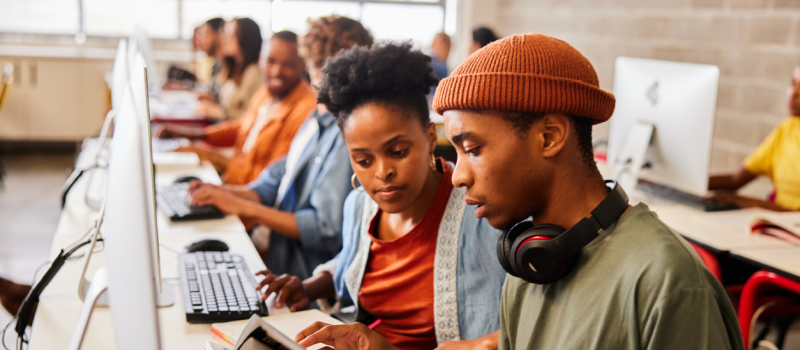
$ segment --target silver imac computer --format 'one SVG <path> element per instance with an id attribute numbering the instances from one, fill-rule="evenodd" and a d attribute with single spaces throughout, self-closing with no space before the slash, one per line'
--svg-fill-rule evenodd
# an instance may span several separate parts
<path id="1" fill-rule="evenodd" d="M 122 96 L 128 83 L 127 42 L 125 39 L 121 39 L 116 53 L 112 72 L 110 89 L 111 93 L 112 109 L 107 113 L 101 130 L 99 136 L 96 140 L 94 160 L 94 167 L 88 174 L 89 178 L 87 188 L 85 195 L 85 202 L 89 207 L 100 210 L 104 199 L 105 183 L 105 173 L 99 174 L 95 174 L 98 169 L 104 169 L 107 165 L 107 159 L 103 159 L 104 151 L 107 145 L 107 138 L 109 129 L 115 114 L 120 108 Z M 95 175 L 102 180 L 95 185 Z M 87 143 L 83 146 L 89 146 Z"/>
<path id="2" fill-rule="evenodd" d="M 106 261 L 104 274 L 96 273 L 72 340 L 68 349 L 73 350 L 80 349 L 95 301 L 107 287 L 108 299 L 115 331 L 117 349 L 161 349 L 157 309 L 157 297 L 154 255 L 154 245 L 150 222 L 152 217 L 148 204 L 147 171 L 142 165 L 144 161 L 141 132 L 130 90 L 126 89 L 120 112 L 115 119 L 114 145 L 111 149 L 103 233 Z"/>
<path id="3" fill-rule="evenodd" d="M 608 163 L 615 176 L 629 194 L 638 188 L 662 197 L 709 210 L 720 210 L 701 198 L 707 194 L 710 158 L 719 76 L 718 66 L 624 57 L 619 57 L 616 61 L 613 93 L 616 97 L 616 108 L 611 119 L 608 147 Z M 649 182 L 639 182 L 640 178 Z"/>
<path id="4" fill-rule="evenodd" d="M 154 269 L 159 294 L 158 301 L 158 306 L 169 306 L 174 304 L 174 293 L 170 286 L 164 287 L 161 280 L 160 259 L 160 253 L 158 247 L 159 237 L 157 219 L 155 185 L 155 173 L 151 140 L 151 129 L 149 109 L 149 100 L 147 80 L 147 68 L 142 55 L 137 53 L 132 63 L 130 84 L 137 124 L 140 140 L 139 144 L 142 150 L 143 156 L 141 166 L 145 174 L 145 195 L 147 208 L 149 215 L 149 232 L 153 235 Z"/>
<path id="5" fill-rule="evenodd" d="M 161 91 L 161 86 L 164 82 L 164 80 L 158 72 L 155 57 L 155 53 L 150 39 L 143 28 L 137 26 L 134 30 L 132 37 L 135 37 L 138 45 L 138 52 L 141 53 L 146 64 L 150 68 L 148 71 L 148 81 L 150 85 L 149 88 L 150 93 L 156 93 Z"/>
<path id="6" fill-rule="evenodd" d="M 141 143 L 142 137 L 132 99 L 116 122 L 109 175 L 104 237 L 108 275 L 109 304 L 111 309 L 118 349 L 160 349 L 158 318 L 156 304 L 157 284 L 154 266 L 157 242 L 153 242 L 152 225 L 152 213 L 148 205 L 147 172 L 142 165 L 146 159 Z"/>

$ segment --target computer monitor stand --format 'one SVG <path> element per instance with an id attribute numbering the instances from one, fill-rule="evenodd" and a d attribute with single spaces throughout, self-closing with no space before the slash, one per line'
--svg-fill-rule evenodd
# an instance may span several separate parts
<path id="1" fill-rule="evenodd" d="M 78 350 L 81 346 L 94 308 L 100 298 L 107 295 L 106 291 L 108 287 L 108 276 L 106 267 L 104 266 L 95 272 L 90 288 L 88 288 L 82 311 L 79 318 L 77 325 L 70 343 L 69 350 Z"/>
<path id="2" fill-rule="evenodd" d="M 627 193 L 633 194 L 637 186 L 640 172 L 645 163 L 645 157 L 653 135 L 655 125 L 639 122 L 630 129 L 625 145 L 617 158 L 611 161 L 613 172 L 613 176 Z"/>
<path id="3" fill-rule="evenodd" d="M 91 239 L 91 243 L 87 252 L 80 278 L 78 288 L 79 297 L 86 305 L 87 299 L 92 301 L 92 305 L 103 306 L 108 306 L 108 298 L 106 292 L 94 297 L 94 300 L 91 300 L 90 296 L 96 282 L 87 280 L 86 275 L 91 257 L 95 246 L 100 238 L 100 227 L 102 226 L 105 209 L 105 203 L 103 203 L 95 229 Z M 157 291 L 157 306 L 162 307 L 171 306 L 175 304 L 175 298 L 173 290 L 169 283 L 162 283 L 164 287 L 161 291 Z M 107 277 L 100 280 L 100 283 L 107 283 Z M 103 266 L 98 272 L 106 269 Z M 97 273 L 94 274 L 96 279 Z"/>
<path id="4" fill-rule="evenodd" d="M 115 112 L 112 108 L 106 115 L 101 131 L 97 140 L 97 146 L 95 150 L 95 158 L 93 167 L 90 171 L 85 196 L 84 194 L 85 203 L 90 207 L 99 211 L 103 203 L 103 198 L 95 198 L 90 195 L 90 190 L 91 192 L 94 176 L 94 172 L 107 167 L 100 164 L 100 163 L 107 139 L 107 135 L 114 117 Z"/>

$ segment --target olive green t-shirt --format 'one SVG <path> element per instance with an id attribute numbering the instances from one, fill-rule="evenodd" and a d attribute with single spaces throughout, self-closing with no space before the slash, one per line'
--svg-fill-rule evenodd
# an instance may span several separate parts
<path id="1" fill-rule="evenodd" d="M 656 215 L 643 203 L 626 211 L 614 225 L 600 232 L 600 236 L 584 248 L 574 270 L 563 279 L 549 285 L 537 285 L 509 275 L 502 291 L 500 349 L 744 349 L 736 315 L 727 295 L 690 246 L 658 219 Z"/>

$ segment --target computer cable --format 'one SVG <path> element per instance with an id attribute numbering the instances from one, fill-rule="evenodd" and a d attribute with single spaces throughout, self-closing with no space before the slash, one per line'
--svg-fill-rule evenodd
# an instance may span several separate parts
<path id="1" fill-rule="evenodd" d="M 4 349 L 6 350 L 10 350 L 7 346 L 5 342 L 5 340 L 6 332 L 10 325 L 16 320 L 16 316 L 14 316 L 7 324 L 4 328 L 2 334 L 2 344 Z"/>
<path id="2" fill-rule="evenodd" d="M 24 344 L 28 344 L 29 340 L 26 334 L 27 327 L 33 317 L 34 309 L 42 292 L 52 280 L 66 261 L 73 257 L 74 253 L 84 246 L 90 244 L 92 240 L 87 240 L 73 245 L 66 250 L 62 249 L 49 268 L 38 282 L 34 284 L 30 291 L 23 301 L 15 317 L 17 321 L 15 329 L 18 335 L 16 347 L 21 350 Z M 40 267 L 34 275 L 34 281 L 36 276 Z M 2 344 L 6 347 L 5 343 Z"/>
<path id="3" fill-rule="evenodd" d="M 106 169 L 107 165 L 96 164 L 84 169 L 75 169 L 70 175 L 61 190 L 61 206 L 62 210 L 65 207 L 67 195 L 68 195 L 70 191 L 83 174 L 89 171 L 96 169 Z"/>

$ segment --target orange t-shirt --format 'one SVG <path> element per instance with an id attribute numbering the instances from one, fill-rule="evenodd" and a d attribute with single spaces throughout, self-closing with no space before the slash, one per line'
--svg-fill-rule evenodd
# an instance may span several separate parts
<path id="1" fill-rule="evenodd" d="M 443 176 L 433 203 L 423 219 L 407 234 L 391 241 L 384 241 L 375 237 L 381 211 L 377 212 L 370 224 L 369 231 L 371 240 L 370 253 L 359 294 L 359 305 L 367 312 L 381 321 L 374 329 L 390 343 L 402 350 L 409 349 L 433 349 L 437 347 L 437 343 L 434 325 L 434 302 L 433 280 L 434 260 L 439 227 L 453 186 L 451 182 L 452 171 L 442 159 Z"/>

